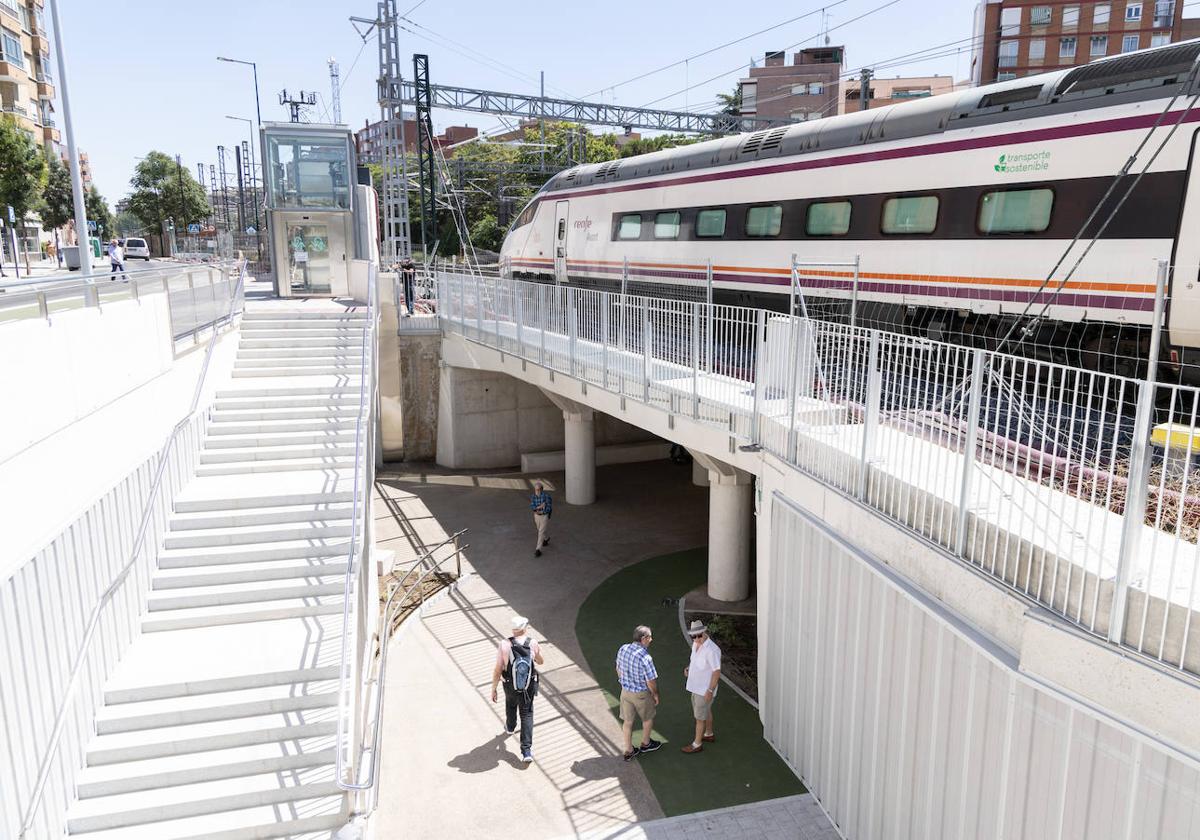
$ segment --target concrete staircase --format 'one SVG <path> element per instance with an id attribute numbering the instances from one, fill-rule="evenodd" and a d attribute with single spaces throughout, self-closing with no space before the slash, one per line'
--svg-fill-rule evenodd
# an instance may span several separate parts
<path id="1" fill-rule="evenodd" d="M 108 684 L 68 822 L 69 836 L 89 840 L 258 840 L 262 838 L 327 838 L 347 821 L 347 799 L 335 782 L 334 748 L 344 582 L 352 523 L 353 475 L 365 311 L 348 311 L 332 303 L 248 303 L 231 387 L 218 391 L 195 477 L 178 497 L 153 577 L 142 629 Z"/>

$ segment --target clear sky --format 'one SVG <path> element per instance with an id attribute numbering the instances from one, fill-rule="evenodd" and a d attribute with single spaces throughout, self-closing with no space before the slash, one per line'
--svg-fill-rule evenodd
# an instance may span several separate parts
<path id="1" fill-rule="evenodd" d="M 504 3 L 473 0 L 399 0 L 399 11 L 411 19 L 401 37 L 407 77 L 411 77 L 411 53 L 429 53 L 432 81 L 498 90 L 536 92 L 538 71 L 545 70 L 548 92 L 641 106 L 658 100 L 656 108 L 710 110 L 717 93 L 730 91 L 750 60 L 769 50 L 819 45 L 824 5 L 831 43 L 846 45 L 848 70 L 949 43 L 942 55 L 888 68 L 879 75 L 968 75 L 973 0 L 808 0 L 746 4 L 731 2 L 555 2 L 538 0 Z M 216 163 L 216 145 L 232 146 L 248 136 L 246 124 L 225 119 L 226 114 L 254 118 L 254 95 L 250 68 L 216 61 L 217 54 L 258 61 L 263 120 L 287 120 L 286 110 L 278 104 L 279 90 L 316 90 L 323 98 L 309 118 L 319 122 L 331 95 L 326 59 L 335 57 L 341 66 L 343 120 L 356 127 L 378 116 L 375 85 L 378 58 L 374 40 L 365 46 L 349 22 L 349 16 L 375 17 L 375 0 L 212 0 L 198 5 L 160 0 L 120 0 L 104 3 L 60 0 L 77 143 L 89 154 L 97 186 L 111 204 L 126 194 L 136 158 L 153 149 L 180 156 L 194 176 L 197 162 Z M 497 118 L 438 111 L 434 128 L 455 124 L 495 128 Z M 804 17 L 704 55 L 698 54 L 807 13 Z M 691 56 L 698 57 L 622 86 L 618 83 Z"/>

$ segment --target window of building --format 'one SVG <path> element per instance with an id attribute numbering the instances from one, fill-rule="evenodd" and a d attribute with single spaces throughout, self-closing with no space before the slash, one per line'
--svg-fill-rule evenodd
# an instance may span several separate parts
<path id="1" fill-rule="evenodd" d="M 1108 26 L 1110 18 L 1110 4 L 1106 3 L 1093 6 L 1093 26 Z"/>
<path id="2" fill-rule="evenodd" d="M 1171 43 L 1171 38 L 1170 33 L 1162 32 L 1151 33 L 1150 46 L 1153 47 L 1157 47 L 1164 46 Z"/>
<path id="3" fill-rule="evenodd" d="M 1062 29 L 1078 27 L 1079 17 L 1079 6 L 1064 6 L 1062 14 Z"/>
<path id="4" fill-rule="evenodd" d="M 742 82 L 739 88 L 741 96 L 741 109 L 743 112 L 756 110 L 757 82 Z"/>
<path id="5" fill-rule="evenodd" d="M 1014 35 L 1018 34 L 1020 29 L 1022 8 L 1020 7 L 1002 8 L 1000 22 L 1000 33 L 1002 37 Z"/>
<path id="6" fill-rule="evenodd" d="M 1108 40 L 1107 36 L 1092 36 L 1090 39 L 1090 56 L 1103 56 L 1107 54 L 1108 48 Z"/>
<path id="7" fill-rule="evenodd" d="M 1154 8 L 1153 26 L 1158 27 L 1168 27 L 1172 26 L 1174 21 L 1175 5 L 1174 0 L 1156 0 Z"/>
<path id="8" fill-rule="evenodd" d="M 881 229 L 884 234 L 894 235 L 901 234 L 930 234 L 936 229 L 939 205 L 939 199 L 935 196 L 907 196 L 887 199 L 884 203 L 881 224 Z"/>
<path id="9" fill-rule="evenodd" d="M 1049 226 L 1054 197 L 1053 190 L 1046 188 L 1027 189 L 985 192 L 980 202 L 977 224 L 978 232 L 985 234 L 1034 233 L 1045 231 Z"/>
<path id="10" fill-rule="evenodd" d="M 1125 12 L 1125 20 L 1128 22 L 1136 22 L 1141 20 L 1142 14 L 1142 2 L 1129 2 L 1126 7 Z"/>
<path id="11" fill-rule="evenodd" d="M 698 211 L 695 229 L 696 237 L 701 238 L 709 238 L 720 237 L 724 235 L 726 222 L 726 209 L 707 209 Z"/>
<path id="12" fill-rule="evenodd" d="M 1122 52 L 1126 53 L 1135 51 L 1139 49 L 1139 36 L 1135 34 L 1124 35 L 1122 42 Z"/>
<path id="13" fill-rule="evenodd" d="M 1060 38 L 1059 47 L 1059 56 L 1060 60 L 1074 59 L 1076 53 L 1077 41 L 1076 37 Z"/>
<path id="14" fill-rule="evenodd" d="M 678 237 L 681 215 L 678 211 L 658 212 L 655 217 L 654 232 L 655 239 L 674 239 Z"/>
<path id="15" fill-rule="evenodd" d="M 1033 6 L 1030 11 L 1030 26 L 1046 26 L 1051 23 L 1052 15 L 1052 8 L 1049 6 Z"/>
<path id="16" fill-rule="evenodd" d="M 1015 41 L 1002 41 L 999 46 L 998 57 L 998 66 L 1003 67 L 1009 67 L 1017 65 L 1019 42 Z"/>
<path id="17" fill-rule="evenodd" d="M 622 216 L 619 223 L 618 238 L 624 240 L 632 240 L 640 238 L 641 232 L 641 214 L 628 214 Z"/>
<path id="18" fill-rule="evenodd" d="M 1045 56 L 1045 39 L 1039 38 L 1035 39 L 1030 39 L 1028 43 L 1028 60 L 1042 60 Z"/>
<path id="19" fill-rule="evenodd" d="M 848 232 L 851 216 L 852 204 L 848 201 L 835 201 L 833 202 L 819 202 L 811 204 L 808 209 L 806 221 L 806 233 L 811 236 L 837 236 L 844 235 Z"/>
<path id="20" fill-rule="evenodd" d="M 790 119 L 795 122 L 808 120 L 810 112 L 806 110 L 791 111 Z"/>
<path id="21" fill-rule="evenodd" d="M 1002 72 L 997 74 L 997 81 L 1000 82 L 1007 81 L 1017 78 L 1016 74 L 1011 72 Z"/>
<path id="22" fill-rule="evenodd" d="M 19 37 L 16 36 L 4 29 L 0 38 L 0 51 L 4 60 L 17 66 L 22 68 L 26 67 Z"/>
<path id="23" fill-rule="evenodd" d="M 746 215 L 745 232 L 746 236 L 761 237 L 777 236 L 781 231 L 782 205 L 763 205 L 749 208 Z"/>

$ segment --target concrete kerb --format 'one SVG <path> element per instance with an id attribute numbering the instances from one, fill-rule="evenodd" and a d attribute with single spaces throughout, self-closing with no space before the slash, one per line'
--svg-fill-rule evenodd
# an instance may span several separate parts
<path id="1" fill-rule="evenodd" d="M 728 678 L 723 672 L 720 676 L 720 681 L 725 684 L 740 697 L 757 711 L 759 711 L 759 705 L 757 701 L 753 699 Z M 678 608 L 678 620 L 681 633 L 686 644 L 690 647 L 690 638 L 687 632 L 687 626 L 685 616 L 685 611 L 686 595 L 679 599 Z"/>

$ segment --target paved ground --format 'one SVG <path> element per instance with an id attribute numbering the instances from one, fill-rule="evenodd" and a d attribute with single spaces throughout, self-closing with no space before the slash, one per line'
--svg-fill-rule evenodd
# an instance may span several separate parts
<path id="1" fill-rule="evenodd" d="M 477 575 L 453 598 L 438 603 L 393 646 L 394 658 L 388 676 L 380 803 L 375 822 L 376 837 L 434 838 L 496 835 L 499 822 L 522 825 L 521 835 L 532 839 L 611 831 L 664 816 L 638 764 L 620 760 L 620 733 L 603 694 L 587 669 L 574 633 L 577 608 L 598 584 L 629 563 L 702 544 L 706 538 L 706 491 L 690 484 L 690 471 L 666 463 L 599 468 L 597 505 L 581 508 L 565 505 L 560 492 L 552 526 L 552 544 L 540 560 L 531 556 L 534 533 L 527 503 L 530 479 L 524 476 L 417 473 L 380 481 L 390 499 L 377 508 L 377 538 L 382 547 L 410 553 L 414 538 L 433 542 L 445 533 L 470 526 L 470 560 Z M 502 738 L 502 707 L 490 704 L 490 681 L 495 645 L 514 611 L 531 617 L 534 637 L 545 641 L 542 693 L 536 703 L 535 764 L 521 767 L 517 740 Z M 388 504 L 406 517 L 403 526 L 391 519 Z M 554 487 L 562 487 L 562 474 L 542 476 Z"/>
<path id="2" fill-rule="evenodd" d="M 469 571 L 474 573 L 458 592 L 428 607 L 423 621 L 411 621 L 391 647 L 380 785 L 381 799 L 373 824 L 374 837 L 438 838 L 507 836 L 511 824 L 531 840 L 569 836 L 678 839 L 695 836 L 824 838 L 833 836 L 799 831 L 812 820 L 803 807 L 808 797 L 769 801 L 750 811 L 768 827 L 789 833 L 714 834 L 711 825 L 730 826 L 723 812 L 667 820 L 638 763 L 620 760 L 620 732 L 605 697 L 585 663 L 575 632 L 576 614 L 588 595 L 601 583 L 631 563 L 700 545 L 706 540 L 707 490 L 691 485 L 689 470 L 665 463 L 606 467 L 598 470 L 598 503 L 583 509 L 566 505 L 559 492 L 549 548 L 540 560 L 530 556 L 534 534 L 526 502 L 532 476 L 490 473 L 470 474 L 412 467 L 381 477 L 376 513 L 377 542 L 403 562 L 455 530 L 469 526 Z M 502 737 L 502 706 L 490 703 L 490 678 L 496 642 L 514 611 L 531 617 L 533 635 L 543 642 L 547 661 L 535 715 L 534 765 L 520 765 L 517 737 Z M 554 488 L 562 486 L 562 474 L 541 476 Z"/>
<path id="3" fill-rule="evenodd" d="M 605 840 L 709 840 L 716 837 L 725 840 L 837 840 L 840 836 L 811 794 L 793 796 L 643 823 L 605 836 Z"/>

